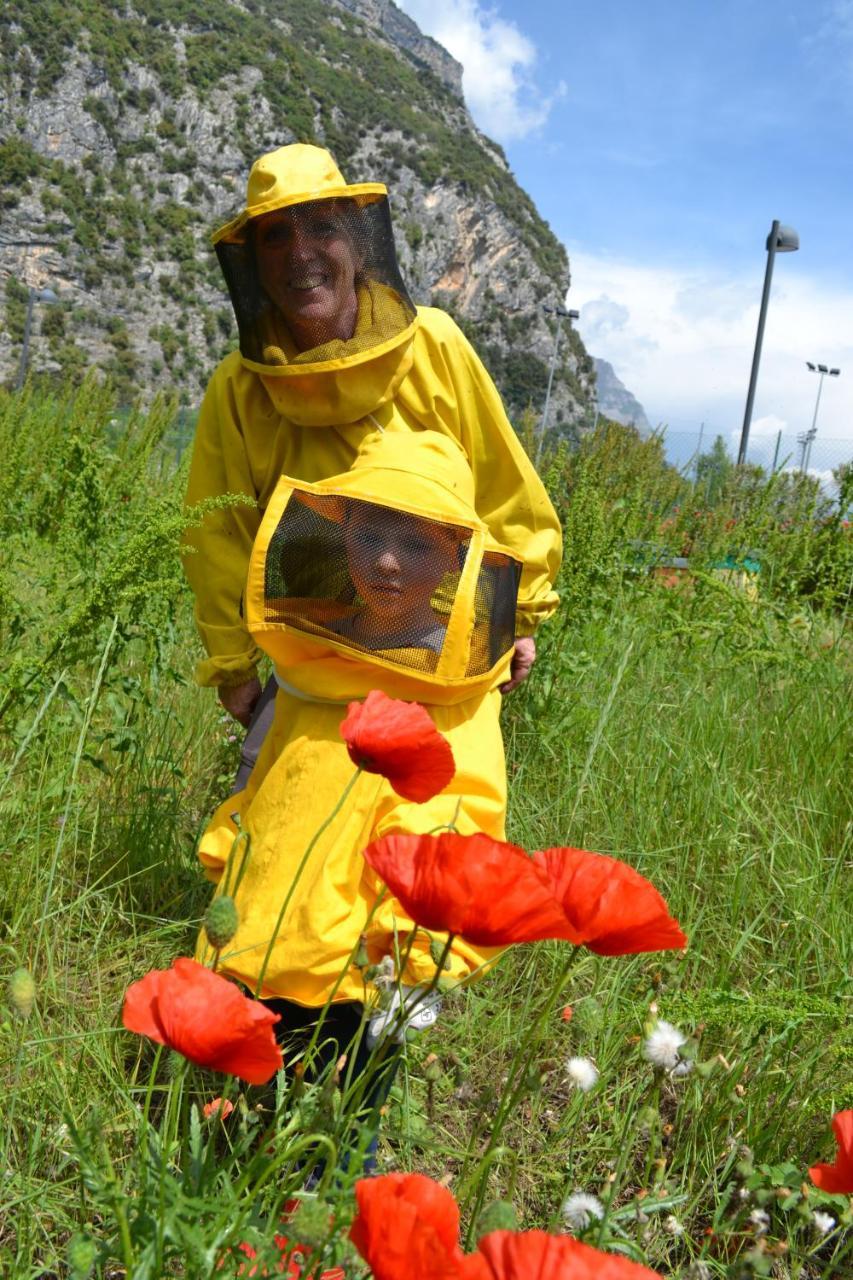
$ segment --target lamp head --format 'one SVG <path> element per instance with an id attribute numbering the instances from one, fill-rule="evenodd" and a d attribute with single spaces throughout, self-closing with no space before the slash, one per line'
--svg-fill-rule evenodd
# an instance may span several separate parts
<path id="1" fill-rule="evenodd" d="M 783 225 L 779 225 L 776 232 L 775 252 L 792 252 L 799 249 L 799 237 L 797 232 L 793 228 Z M 772 230 L 767 239 L 766 248 L 769 250 L 773 247 L 772 242 L 773 235 Z"/>

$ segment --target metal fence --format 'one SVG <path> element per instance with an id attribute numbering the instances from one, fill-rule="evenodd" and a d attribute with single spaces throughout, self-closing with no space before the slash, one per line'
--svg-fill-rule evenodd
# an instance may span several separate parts
<path id="1" fill-rule="evenodd" d="M 754 434 L 750 436 L 746 461 L 763 467 L 766 471 L 799 469 L 808 471 L 830 490 L 834 484 L 831 472 L 840 465 L 853 461 L 853 438 L 809 437 L 810 433 L 790 434 L 779 431 L 771 434 Z M 662 429 L 667 459 L 687 476 L 695 476 L 699 457 L 710 452 L 718 436 L 722 438 L 729 458 L 734 462 L 738 454 L 739 432 L 718 430 L 706 423 L 691 431 Z"/>

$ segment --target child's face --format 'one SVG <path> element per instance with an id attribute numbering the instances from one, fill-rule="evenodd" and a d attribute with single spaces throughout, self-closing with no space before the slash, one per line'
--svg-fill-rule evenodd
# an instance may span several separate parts
<path id="1" fill-rule="evenodd" d="M 414 619 L 428 608 L 435 590 L 447 572 L 458 569 L 456 540 L 452 532 L 415 517 L 390 511 L 386 513 L 376 508 L 354 506 L 347 514 L 344 535 L 350 575 L 366 610 L 382 621 L 397 626 L 408 618 Z"/>

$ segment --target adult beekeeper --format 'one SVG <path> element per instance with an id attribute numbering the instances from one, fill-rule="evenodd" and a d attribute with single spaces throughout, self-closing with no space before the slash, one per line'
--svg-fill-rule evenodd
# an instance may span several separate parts
<path id="1" fill-rule="evenodd" d="M 367 922 L 381 886 L 360 855 L 368 841 L 393 832 L 423 832 L 454 821 L 458 829 L 504 836 L 506 779 L 498 719 L 501 695 L 524 678 L 535 656 L 534 632 L 557 606 L 553 586 L 560 559 L 560 527 L 544 488 L 516 438 L 491 379 L 454 321 L 440 310 L 412 305 L 396 263 L 386 188 L 376 183 L 347 185 L 327 151 L 295 143 L 264 156 L 252 167 L 245 210 L 212 237 L 236 314 L 240 346 L 215 369 L 199 414 L 187 503 L 225 494 L 245 494 L 249 502 L 213 509 L 186 537 L 185 568 L 195 595 L 197 624 L 207 653 L 196 673 L 238 720 L 247 723 L 262 691 L 255 671 L 264 651 L 273 661 L 277 684 L 272 722 L 247 785 L 220 807 L 201 842 L 201 857 L 212 879 L 220 878 L 239 825 L 251 848 L 237 896 L 240 929 L 220 960 L 222 969 L 261 991 L 294 1027 L 331 996 L 339 1013 L 358 1021 L 364 996 L 362 975 L 355 969 L 340 976 L 359 934 L 366 931 L 373 960 L 387 953 L 406 920 L 389 897 Z M 348 703 L 373 689 L 424 705 L 453 748 L 457 774 L 446 790 L 423 806 L 401 800 L 382 777 L 363 774 L 294 885 L 294 875 L 312 835 L 333 809 L 353 771 L 339 728 Z M 401 980 L 409 986 L 428 981 L 435 969 L 427 943 L 417 942 Z M 462 977 L 482 961 L 474 949 L 458 942 L 450 958 L 451 972 Z M 272 941 L 273 926 L 288 893 L 286 916 Z"/>

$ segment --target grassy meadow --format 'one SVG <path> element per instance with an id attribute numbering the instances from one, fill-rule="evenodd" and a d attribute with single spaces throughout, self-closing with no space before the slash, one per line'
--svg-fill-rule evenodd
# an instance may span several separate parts
<path id="1" fill-rule="evenodd" d="M 385 1117 L 379 1168 L 424 1171 L 452 1187 L 469 1249 L 489 1224 L 571 1229 L 589 1243 L 683 1280 L 759 1276 L 809 1280 L 853 1275 L 852 1205 L 809 1184 L 807 1167 L 834 1154 L 830 1115 L 851 1105 L 851 645 L 848 606 L 853 560 L 850 531 L 806 477 L 707 466 L 690 482 L 663 465 L 661 446 L 608 423 L 578 449 L 552 452 L 546 479 L 567 526 L 561 612 L 542 635 L 535 673 L 506 703 L 504 724 L 511 783 L 510 838 L 530 849 L 569 844 L 625 859 L 658 886 L 690 938 L 687 951 L 608 959 L 552 942 L 512 949 L 481 983 L 447 998 L 436 1030 L 410 1044 Z M 227 1123 L 202 1121 L 197 1105 L 223 1092 L 223 1082 L 123 1031 L 119 1012 L 129 983 L 191 951 L 210 892 L 195 863 L 194 843 L 206 817 L 229 788 L 240 750 L 235 727 L 190 679 L 198 644 L 176 554 L 184 479 L 170 438 L 175 414 L 165 402 L 117 422 L 108 391 L 91 384 L 61 400 L 35 391 L 0 396 L 2 566 L 0 570 L 2 765 L 0 769 L 0 977 L 26 967 L 36 983 L 31 1010 L 5 992 L 0 1003 L 0 1273 L 4 1278 L 240 1275 L 230 1249 L 251 1239 L 261 1260 L 286 1196 L 301 1190 L 308 1133 L 340 1141 L 348 1107 L 331 1077 L 311 1090 L 286 1068 L 274 1095 L 235 1084 Z M 352 1278 L 369 1274 L 345 1240 L 358 1158 L 338 1180 L 328 1168 L 300 1210 L 300 1235 L 317 1249 L 312 1274 L 341 1261 Z M 693 1069 L 679 1077 L 654 1070 L 641 1048 L 657 1017 L 682 1030 Z M 588 1093 L 572 1083 L 568 1058 L 591 1058 L 599 1077 Z M 598 1198 L 586 1225 L 562 1205 L 578 1191 Z M 670 572 L 669 559 L 687 554 L 690 574 Z"/>

